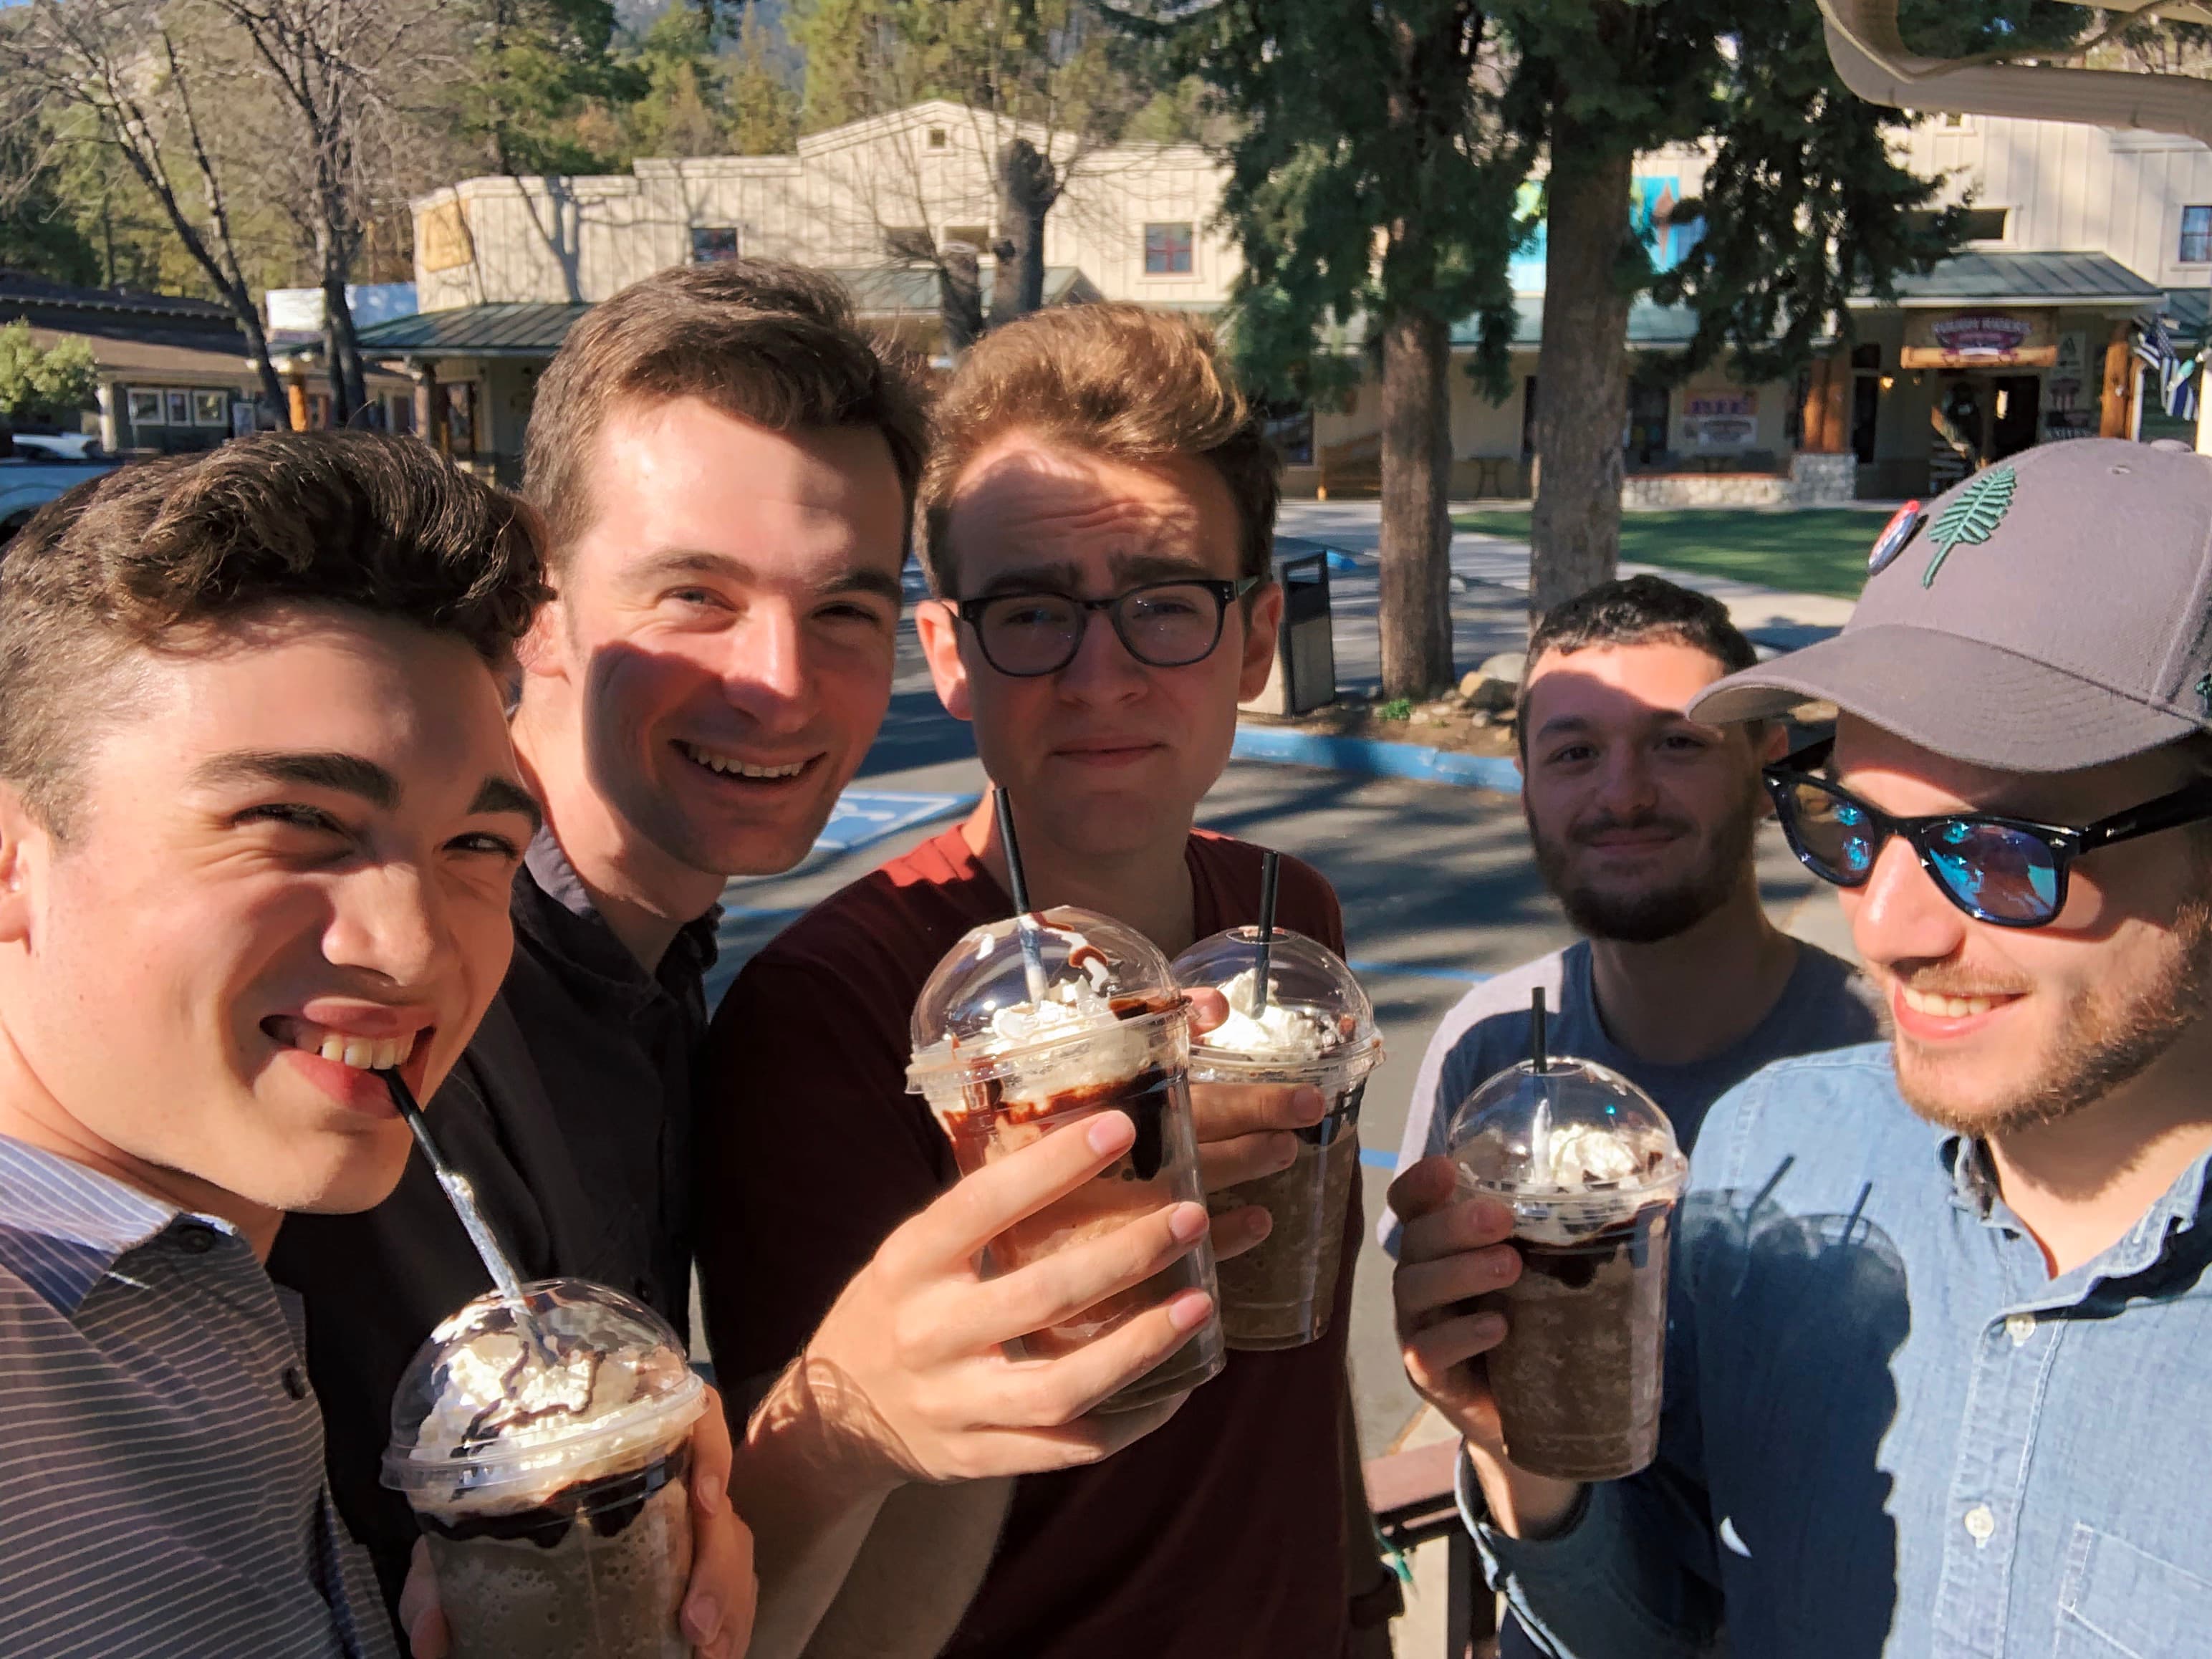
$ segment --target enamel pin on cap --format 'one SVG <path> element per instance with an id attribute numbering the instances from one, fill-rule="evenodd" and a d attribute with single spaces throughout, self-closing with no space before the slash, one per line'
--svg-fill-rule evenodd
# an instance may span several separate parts
<path id="1" fill-rule="evenodd" d="M 1907 501 L 1890 519 L 1871 549 L 1868 562 L 1869 576 L 1879 574 L 1895 560 L 1925 521 L 1918 500 Z"/>

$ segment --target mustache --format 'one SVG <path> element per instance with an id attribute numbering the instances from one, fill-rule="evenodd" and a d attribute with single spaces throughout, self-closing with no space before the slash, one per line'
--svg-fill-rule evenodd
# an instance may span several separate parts
<path id="1" fill-rule="evenodd" d="M 1954 969 L 1937 968 L 1903 971 L 1887 967 L 1880 969 L 1881 975 L 1918 994 L 1959 998 L 2025 996 L 2033 992 L 2033 983 L 1997 984 Z"/>
<path id="2" fill-rule="evenodd" d="M 1601 836 L 1625 831 L 1634 832 L 1657 830 L 1674 836 L 1689 836 L 1695 833 L 1695 825 L 1687 820 L 1648 810 L 1625 817 L 1607 811 L 1579 821 L 1568 827 L 1567 840 L 1585 846 Z"/>

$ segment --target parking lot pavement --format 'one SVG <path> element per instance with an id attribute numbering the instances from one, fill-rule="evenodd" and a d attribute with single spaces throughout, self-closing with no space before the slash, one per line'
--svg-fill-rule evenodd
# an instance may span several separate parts
<path id="1" fill-rule="evenodd" d="M 1516 802 L 1510 797 L 1448 785 L 1358 778 L 1312 769 L 1236 761 L 1200 807 L 1201 825 L 1273 846 L 1310 861 L 1334 883 L 1344 907 L 1350 957 L 1375 1001 L 1389 1054 L 1369 1085 L 1363 1115 L 1364 1196 L 1370 1220 L 1379 1212 L 1406 1117 L 1411 1085 L 1431 1032 L 1474 980 L 1565 945 L 1572 936 L 1536 877 Z M 986 785 L 965 727 L 942 714 L 908 637 L 889 718 L 856 785 L 878 795 L 975 797 Z M 945 826 L 950 815 L 854 848 L 822 848 L 788 876 L 732 882 L 726 895 L 723 954 L 709 987 L 717 995 L 741 963 L 801 910 Z M 1373 1243 L 1371 1225 L 1363 1238 L 1350 1340 L 1363 1444 L 1370 1455 L 1389 1449 L 1414 1420 L 1416 1402 L 1396 1361 L 1389 1315 L 1389 1261 Z M 1779 917 L 1822 914 L 1813 885 L 1770 830 L 1762 843 L 1761 876 L 1771 909 Z"/>

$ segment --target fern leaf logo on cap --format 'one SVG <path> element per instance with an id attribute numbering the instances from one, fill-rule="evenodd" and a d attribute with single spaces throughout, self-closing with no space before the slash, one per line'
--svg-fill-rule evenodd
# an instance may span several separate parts
<path id="1" fill-rule="evenodd" d="M 1961 544 L 1979 544 L 1988 541 L 2009 509 L 2016 485 L 2016 473 L 2009 464 L 1986 470 L 1965 485 L 1935 520 L 1928 532 L 1928 540 L 1936 550 L 1923 577 L 1923 587 L 1930 586 L 1952 549 Z"/>

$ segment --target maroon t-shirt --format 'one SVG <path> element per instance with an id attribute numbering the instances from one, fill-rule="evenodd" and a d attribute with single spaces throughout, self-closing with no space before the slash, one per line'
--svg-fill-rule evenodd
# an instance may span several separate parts
<path id="1" fill-rule="evenodd" d="M 965 932 L 1008 914 L 1009 898 L 954 828 L 880 867 L 800 918 L 746 966 L 716 1017 L 699 1099 L 697 1227 L 707 1318 L 718 1367 L 732 1382 L 781 1370 L 886 1236 L 956 1177 L 948 1146 L 920 1097 L 905 1091 L 911 1008 L 930 972 Z M 1158 1431 L 1099 1465 L 1018 1480 L 994 1559 L 945 1654 L 979 1659 L 1338 1659 L 1346 1638 L 1345 1504 L 1340 1449 L 1351 1272 L 1361 1226 L 1357 1190 L 1346 1228 L 1337 1316 L 1322 1341 L 1277 1353 L 1238 1352 Z M 1187 844 L 1198 937 L 1258 920 L 1261 848 L 1198 831 Z M 1282 860 L 1278 922 L 1342 951 L 1341 912 L 1327 882 L 1307 865 Z"/>

